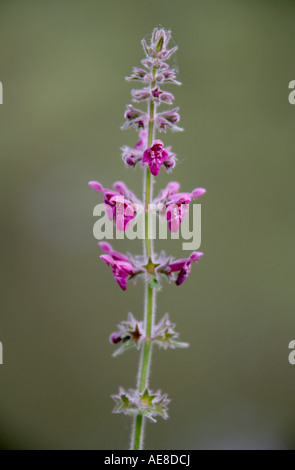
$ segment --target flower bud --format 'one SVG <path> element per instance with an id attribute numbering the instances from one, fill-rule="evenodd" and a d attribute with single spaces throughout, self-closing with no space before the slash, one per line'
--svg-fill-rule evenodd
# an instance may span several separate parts
<path id="1" fill-rule="evenodd" d="M 109 339 L 112 344 L 116 344 L 120 342 L 122 339 L 119 332 L 115 332 L 111 334 Z"/>

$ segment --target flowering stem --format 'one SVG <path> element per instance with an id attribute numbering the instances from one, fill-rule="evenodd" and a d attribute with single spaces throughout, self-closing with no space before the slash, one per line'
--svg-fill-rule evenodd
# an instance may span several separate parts
<path id="1" fill-rule="evenodd" d="M 148 385 L 151 357 L 152 345 L 150 340 L 154 321 L 154 310 L 155 304 L 154 300 L 155 294 L 153 288 L 148 281 L 145 287 L 146 290 L 145 295 L 145 314 L 144 323 L 146 340 L 141 352 L 140 367 L 138 379 L 138 383 L 139 393 L 142 394 Z M 150 235 L 149 204 L 151 203 L 152 191 L 152 177 L 150 169 L 147 166 L 145 176 L 145 192 L 144 196 L 145 200 L 145 243 L 144 248 L 147 258 L 152 257 L 152 245 Z M 134 436 L 132 441 L 134 450 L 139 450 L 142 448 L 144 427 L 144 418 L 142 414 L 138 414 L 135 419 L 134 432 Z M 156 107 L 153 99 L 150 99 L 149 108 L 148 147 L 152 146 L 154 138 L 154 116 Z M 156 79 L 156 70 L 153 68 L 153 80 L 151 84 L 151 88 L 155 87 Z"/>
<path id="2" fill-rule="evenodd" d="M 179 192 L 180 184 L 172 180 L 153 201 L 153 183 L 162 167 L 169 173 L 176 164 L 177 159 L 170 146 L 165 149 L 162 140 L 155 140 L 156 127 L 160 132 L 183 130 L 177 124 L 180 118 L 177 108 L 165 110 L 159 113 L 158 108 L 162 103 L 173 104 L 174 94 L 162 89 L 162 83 L 181 85 L 176 79 L 176 69 L 169 66 L 166 62 L 177 49 L 177 45 L 169 50 L 167 46 L 171 38 L 171 32 L 164 29 L 154 28 L 149 45 L 144 38 L 142 44 L 146 56 L 141 62 L 145 69 L 133 67 L 132 75 L 125 79 L 139 81 L 144 84 L 143 89 L 131 89 L 132 101 L 137 102 L 147 101 L 147 112 L 128 104 L 124 116 L 126 120 L 123 126 L 124 130 L 133 126 L 139 133 L 139 140 L 133 149 L 124 145 L 122 156 L 125 166 L 134 167 L 138 164 L 144 170 L 143 183 L 144 229 L 143 256 L 133 257 L 129 254 L 125 255 L 113 249 L 111 245 L 104 241 L 98 243 L 104 253 L 100 257 L 112 270 L 114 278 L 124 292 L 127 288 L 127 283 L 137 276 L 145 277 L 144 314 L 144 321 L 137 321 L 130 312 L 127 320 L 120 323 L 117 330 L 111 334 L 110 341 L 114 344 L 121 343 L 113 355 L 117 356 L 126 350 L 135 347 L 140 350 L 136 389 L 124 390 L 121 386 L 117 395 L 111 395 L 116 404 L 113 413 L 122 413 L 133 417 L 130 449 L 143 450 L 144 429 L 147 419 L 154 421 L 157 416 L 167 419 L 169 398 L 159 390 L 153 392 L 149 386 L 152 351 L 155 344 L 165 349 L 185 348 L 188 344 L 177 341 L 178 334 L 174 329 L 175 325 L 171 323 L 168 312 L 155 324 L 156 296 L 162 276 L 174 280 L 179 287 L 189 275 L 192 262 L 197 263 L 203 252 L 194 252 L 184 259 L 173 260 L 163 252 L 159 255 L 154 254 L 153 243 L 154 234 L 153 217 L 157 215 L 155 210 L 151 212 L 152 200 L 155 208 L 162 208 L 161 214 L 165 215 L 171 232 L 177 232 L 191 202 L 206 192 L 205 188 L 195 188 L 191 193 Z M 89 185 L 98 193 L 102 193 L 107 215 L 114 220 L 117 231 L 126 231 L 130 223 L 138 214 L 137 208 L 139 203 L 136 195 L 121 181 L 114 182 L 114 190 L 105 188 L 97 181 L 90 181 Z"/>

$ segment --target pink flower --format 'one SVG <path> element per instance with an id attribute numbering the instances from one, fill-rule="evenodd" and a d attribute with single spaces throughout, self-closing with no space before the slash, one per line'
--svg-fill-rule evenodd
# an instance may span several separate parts
<path id="1" fill-rule="evenodd" d="M 146 149 L 143 155 L 142 162 L 144 163 L 148 163 L 151 173 L 155 176 L 157 176 L 160 170 L 161 165 L 166 161 L 169 157 L 168 151 L 164 148 L 163 147 L 163 142 L 160 140 L 156 140 L 153 144 L 153 146 Z"/>
<path id="2" fill-rule="evenodd" d="M 121 181 L 118 181 L 113 184 L 114 189 L 121 195 L 125 197 L 124 198 L 129 200 L 134 203 L 138 203 L 140 202 L 134 193 Z"/>
<path id="3" fill-rule="evenodd" d="M 171 232 L 177 232 L 179 228 L 181 223 L 185 217 L 188 211 L 189 205 L 192 199 L 196 199 L 207 191 L 203 188 L 197 188 L 191 193 L 178 193 L 171 195 L 166 203 L 166 216 L 168 223 L 169 228 Z"/>
<path id="4" fill-rule="evenodd" d="M 163 189 L 154 201 L 154 203 L 165 203 L 169 197 L 176 193 L 180 188 L 180 184 L 178 182 L 172 181 L 173 182 L 169 182 L 167 186 Z"/>
<path id="5" fill-rule="evenodd" d="M 203 188 L 198 188 L 194 189 L 191 193 L 183 193 L 177 192 L 181 186 L 176 182 L 170 182 L 165 189 L 161 191 L 160 195 L 156 198 L 154 202 L 164 204 L 166 208 L 166 219 L 167 219 L 169 228 L 171 232 L 177 232 L 179 228 L 181 223 L 185 217 L 187 213 L 190 203 L 192 199 L 196 199 L 205 193 L 207 191 Z"/>
<path id="6" fill-rule="evenodd" d="M 143 154 L 147 146 L 147 130 L 144 129 L 140 131 L 139 135 L 139 139 L 137 143 L 134 148 L 127 146 L 122 147 L 122 158 L 127 167 L 135 167 L 138 163 L 142 162 Z M 164 165 L 165 169 L 168 173 L 175 167 L 177 159 L 175 154 L 171 151 L 171 147 L 169 146 L 165 149 L 168 153 L 168 158 L 164 161 Z"/>
<path id="7" fill-rule="evenodd" d="M 99 257 L 108 265 L 112 267 L 112 271 L 115 279 L 121 288 L 124 292 L 127 288 L 127 281 L 143 271 L 141 268 L 134 265 L 130 258 L 118 252 L 114 251 L 109 243 L 104 242 L 100 242 L 99 245 L 105 253 Z"/>
<path id="8" fill-rule="evenodd" d="M 110 200 L 109 204 L 113 211 L 113 215 L 115 222 L 117 230 L 122 231 L 127 230 L 129 226 L 131 221 L 136 215 L 136 211 L 133 204 L 126 200 L 123 196 L 115 195 Z"/>
<path id="9" fill-rule="evenodd" d="M 188 276 L 190 272 L 191 268 L 191 262 L 193 261 L 197 263 L 199 259 L 203 256 L 203 252 L 193 252 L 189 258 L 177 260 L 165 265 L 160 266 L 157 271 L 167 275 L 169 278 L 174 272 L 178 272 L 177 278 L 175 282 L 177 286 L 180 286 Z"/>
<path id="10" fill-rule="evenodd" d="M 127 188 L 124 183 L 120 182 L 114 183 L 114 187 L 115 191 L 108 189 L 104 189 L 100 183 L 96 181 L 90 181 L 88 184 L 97 192 L 102 192 L 104 197 L 104 201 L 108 217 L 115 220 L 116 228 L 120 231 L 125 231 L 128 227 L 132 219 L 136 216 L 136 212 L 134 203 L 139 203 L 134 193 Z"/>
<path id="11" fill-rule="evenodd" d="M 181 223 L 185 217 L 188 211 L 189 205 L 191 199 L 185 194 L 171 200 L 166 206 L 166 218 L 168 222 L 168 226 L 171 232 L 177 232 L 179 229 Z"/>
<path id="12" fill-rule="evenodd" d="M 114 250 L 113 249 L 111 245 L 107 242 L 99 242 L 98 244 L 102 250 L 116 260 L 120 261 L 124 261 L 129 262 L 129 257 L 121 253 Z"/>

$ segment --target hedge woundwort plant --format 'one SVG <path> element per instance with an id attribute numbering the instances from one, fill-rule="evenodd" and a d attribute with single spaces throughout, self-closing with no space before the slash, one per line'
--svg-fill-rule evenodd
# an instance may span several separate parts
<path id="1" fill-rule="evenodd" d="M 95 180 L 88 183 L 95 191 L 103 194 L 105 210 L 109 218 L 114 220 L 116 229 L 120 231 L 127 231 L 140 212 L 142 206 L 144 230 L 143 254 L 139 256 L 124 255 L 115 251 L 108 242 L 99 242 L 100 247 L 104 253 L 100 257 L 111 268 L 115 279 L 124 292 L 129 280 L 140 277 L 144 279 L 145 292 L 144 299 L 144 319 L 138 322 L 130 312 L 127 320 L 120 323 L 117 331 L 110 336 L 110 341 L 118 346 L 115 356 L 134 346 L 140 353 L 139 367 L 137 377 L 137 387 L 126 391 L 120 388 L 118 394 L 112 397 L 116 404 L 113 413 L 122 413 L 133 416 L 134 421 L 131 439 L 131 449 L 142 449 L 145 421 L 150 418 L 153 422 L 158 415 L 167 418 L 167 406 L 170 400 L 160 391 L 153 392 L 149 387 L 149 380 L 152 348 L 155 344 L 165 349 L 189 346 L 179 341 L 175 326 L 170 320 L 168 312 L 157 324 L 155 320 L 155 298 L 162 276 L 174 281 L 179 287 L 190 273 L 192 262 L 197 262 L 203 254 L 199 252 L 192 252 L 188 258 L 176 260 L 162 252 L 159 256 L 154 252 L 152 240 L 152 213 L 156 212 L 160 218 L 165 218 L 171 232 L 177 232 L 188 211 L 190 202 L 204 194 L 206 189 L 198 188 L 189 193 L 179 192 L 180 185 L 173 181 L 154 199 L 152 193 L 154 180 L 162 168 L 171 173 L 177 162 L 176 155 L 160 140 L 156 140 L 155 132 L 181 131 L 177 124 L 180 118 L 178 108 L 157 112 L 162 103 L 172 105 L 174 98 L 172 93 L 162 90 L 164 84 L 181 84 L 176 79 L 176 70 L 170 67 L 166 62 L 178 47 L 168 48 L 171 32 L 155 27 L 149 44 L 143 39 L 142 44 L 146 56 L 142 61 L 143 68 L 134 67 L 131 76 L 126 79 L 143 83 L 143 88 L 130 90 L 133 102 L 147 101 L 147 112 L 128 105 L 125 114 L 124 130 L 133 126 L 139 133 L 139 139 L 134 148 L 123 147 L 122 157 L 126 166 L 132 168 L 138 166 L 142 167 L 144 178 L 142 204 L 123 182 L 117 182 L 113 185 L 114 190 L 106 189 Z"/>

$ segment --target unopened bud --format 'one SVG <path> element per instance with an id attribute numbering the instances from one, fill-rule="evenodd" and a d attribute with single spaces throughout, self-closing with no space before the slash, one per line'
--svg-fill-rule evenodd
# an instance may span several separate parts
<path id="1" fill-rule="evenodd" d="M 156 51 L 159 52 L 162 50 L 164 41 L 164 36 L 162 35 L 159 40 L 156 47 Z"/>
<path id="2" fill-rule="evenodd" d="M 122 339 L 122 337 L 121 337 L 119 332 L 115 332 L 111 334 L 109 339 L 112 344 L 116 344 L 120 342 Z"/>

